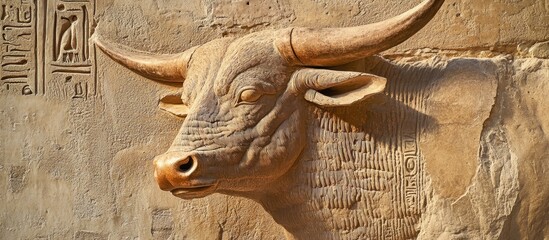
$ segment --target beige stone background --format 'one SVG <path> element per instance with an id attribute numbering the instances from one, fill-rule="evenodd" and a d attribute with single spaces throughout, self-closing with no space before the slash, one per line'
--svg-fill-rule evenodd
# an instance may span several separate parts
<path id="1" fill-rule="evenodd" d="M 284 239 L 283 231 L 259 205 L 249 200 L 216 194 L 203 199 L 183 201 L 159 190 L 153 178 L 152 158 L 167 149 L 182 121 L 157 109 L 158 99 L 176 88 L 148 81 L 118 65 L 97 51 L 97 92 L 86 99 L 72 99 L 59 92 L 48 92 L 44 95 L 26 96 L 0 93 L 0 239 Z M 427 169 L 432 179 L 431 201 L 419 228 L 431 230 L 419 233 L 421 238 L 461 239 L 493 237 L 505 239 L 549 237 L 548 217 L 537 217 L 549 208 L 549 187 L 547 175 L 549 170 L 548 136 L 549 130 L 549 61 L 549 23 L 549 0 L 447 0 L 437 16 L 419 33 L 403 44 L 380 55 L 401 64 L 412 64 L 416 62 L 449 61 L 448 81 L 439 85 L 442 90 L 431 96 L 433 116 L 440 124 L 423 138 Z M 407 10 L 420 2 L 416 0 L 247 0 L 96 0 L 95 31 L 106 39 L 149 52 L 172 53 L 224 36 L 241 36 L 251 32 L 295 26 L 333 27 L 358 25 L 382 20 Z M 485 74 L 488 80 L 479 85 L 459 81 L 468 71 Z M 522 220 L 485 222 L 484 218 L 497 218 L 497 213 L 505 216 L 527 214 Z M 483 175 L 479 166 L 483 159 L 494 156 L 500 160 Z M 491 58 L 476 65 L 467 64 L 468 58 Z M 476 119 L 473 124 L 460 121 L 463 108 L 467 119 Z M 486 188 L 495 188 L 493 195 L 477 194 Z M 520 224 L 529 226 L 530 231 L 517 230 Z M 515 189 L 527 189 L 517 198 Z M 470 88 L 467 94 L 448 94 L 463 91 Z M 517 207 L 516 201 L 524 201 L 522 207 Z M 457 140 L 453 135 L 467 136 Z"/>

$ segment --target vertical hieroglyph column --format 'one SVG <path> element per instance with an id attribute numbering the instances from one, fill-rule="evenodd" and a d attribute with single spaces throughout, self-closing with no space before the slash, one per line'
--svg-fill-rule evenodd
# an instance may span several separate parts
<path id="1" fill-rule="evenodd" d="M 92 33 L 93 25 L 93 18 L 95 11 L 94 1 L 90 0 L 57 0 L 48 2 L 48 11 L 45 43 L 47 50 L 44 57 L 46 72 L 48 83 L 45 90 L 50 90 L 52 95 L 67 98 L 86 98 L 91 95 L 95 95 L 96 90 L 95 57 L 94 47 L 89 44 L 89 38 Z"/>
<path id="2" fill-rule="evenodd" d="M 17 94 L 28 95 L 39 94 L 41 91 L 41 80 L 38 74 L 38 53 L 39 25 L 37 21 L 38 15 L 38 8 L 36 0 L 0 0 L 0 35 L 1 39 L 0 60 L 0 75 L 1 87 L 0 93 L 5 94 Z"/>

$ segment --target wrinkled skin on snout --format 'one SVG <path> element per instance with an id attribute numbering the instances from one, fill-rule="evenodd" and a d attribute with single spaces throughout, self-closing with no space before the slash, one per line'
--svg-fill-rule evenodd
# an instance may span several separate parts
<path id="1" fill-rule="evenodd" d="M 385 79 L 377 76 L 353 72 L 341 72 L 319 69 L 291 67 L 279 54 L 273 44 L 276 33 L 263 32 L 236 39 L 225 38 L 210 42 L 196 49 L 187 71 L 187 77 L 181 89 L 181 105 L 164 108 L 180 116 L 186 116 L 183 124 L 172 145 L 166 153 L 155 158 L 155 176 L 160 188 L 184 199 L 202 197 L 215 192 L 237 195 L 243 192 L 251 192 L 263 188 L 282 176 L 290 169 L 302 152 L 306 144 L 306 108 L 311 105 L 332 107 L 352 104 L 384 90 Z"/>

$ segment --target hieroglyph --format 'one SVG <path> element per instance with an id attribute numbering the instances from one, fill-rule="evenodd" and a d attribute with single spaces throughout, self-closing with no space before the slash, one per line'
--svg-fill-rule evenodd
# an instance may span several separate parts
<path id="1" fill-rule="evenodd" d="M 182 87 L 178 95 L 167 96 L 159 102 L 161 108 L 185 119 L 179 133 L 166 153 L 154 158 L 156 180 L 160 188 L 184 199 L 203 197 L 215 192 L 246 197 L 259 202 L 294 238 L 315 239 L 345 236 L 354 239 L 409 239 L 417 234 L 416 224 L 421 216 L 422 180 L 423 173 L 420 154 L 417 148 L 418 129 L 414 127 L 421 123 L 420 116 L 406 113 L 398 114 L 411 123 L 400 129 L 396 139 L 377 139 L 371 131 L 380 131 L 367 122 L 357 110 L 349 112 L 349 106 L 353 106 L 385 91 L 387 79 L 363 72 L 338 71 L 326 69 L 370 56 L 403 42 L 425 26 L 443 4 L 444 0 L 427 0 L 416 7 L 396 17 L 377 23 L 357 27 L 316 29 L 295 27 L 254 33 L 238 38 L 225 38 L 217 39 L 177 54 L 166 55 L 138 54 L 106 42 L 97 36 L 94 42 L 111 58 L 142 76 L 153 80 L 180 83 Z M 56 52 L 54 60 L 70 64 L 83 59 L 76 46 Z M 421 108 L 421 95 L 416 100 L 405 99 Z M 65 46 L 71 41 L 61 37 L 60 45 Z M 66 23 L 70 28 L 72 23 L 69 17 Z"/>
<path id="2" fill-rule="evenodd" d="M 53 97 L 70 98 L 86 98 L 95 94 L 96 90 L 95 57 L 95 49 L 88 43 L 93 27 L 93 18 L 95 11 L 95 5 L 94 0 L 0 0 L 0 9 L 1 46 L 0 53 L 0 94 L 45 95 L 49 92 Z"/>

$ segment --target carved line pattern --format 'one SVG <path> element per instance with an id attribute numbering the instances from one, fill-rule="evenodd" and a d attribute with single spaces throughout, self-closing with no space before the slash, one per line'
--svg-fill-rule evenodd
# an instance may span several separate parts
<path id="1" fill-rule="evenodd" d="M 315 111 L 317 123 L 320 129 L 308 133 L 315 138 L 317 155 L 305 162 L 303 179 L 312 189 L 312 199 L 323 199 L 310 204 L 311 214 L 317 211 L 326 216 L 338 216 L 331 227 L 352 238 L 379 239 L 407 239 L 417 236 L 416 225 L 423 211 L 422 207 L 425 196 L 423 192 L 424 178 L 424 166 L 423 157 L 419 148 L 420 130 L 426 125 L 425 108 L 424 97 L 429 91 L 429 83 L 434 75 L 433 68 L 424 66 L 396 66 L 388 64 L 379 64 L 374 71 L 390 79 L 387 89 L 387 96 L 395 101 L 388 103 L 388 107 L 395 110 L 369 115 L 365 129 L 354 126 L 330 112 L 321 110 Z"/>

